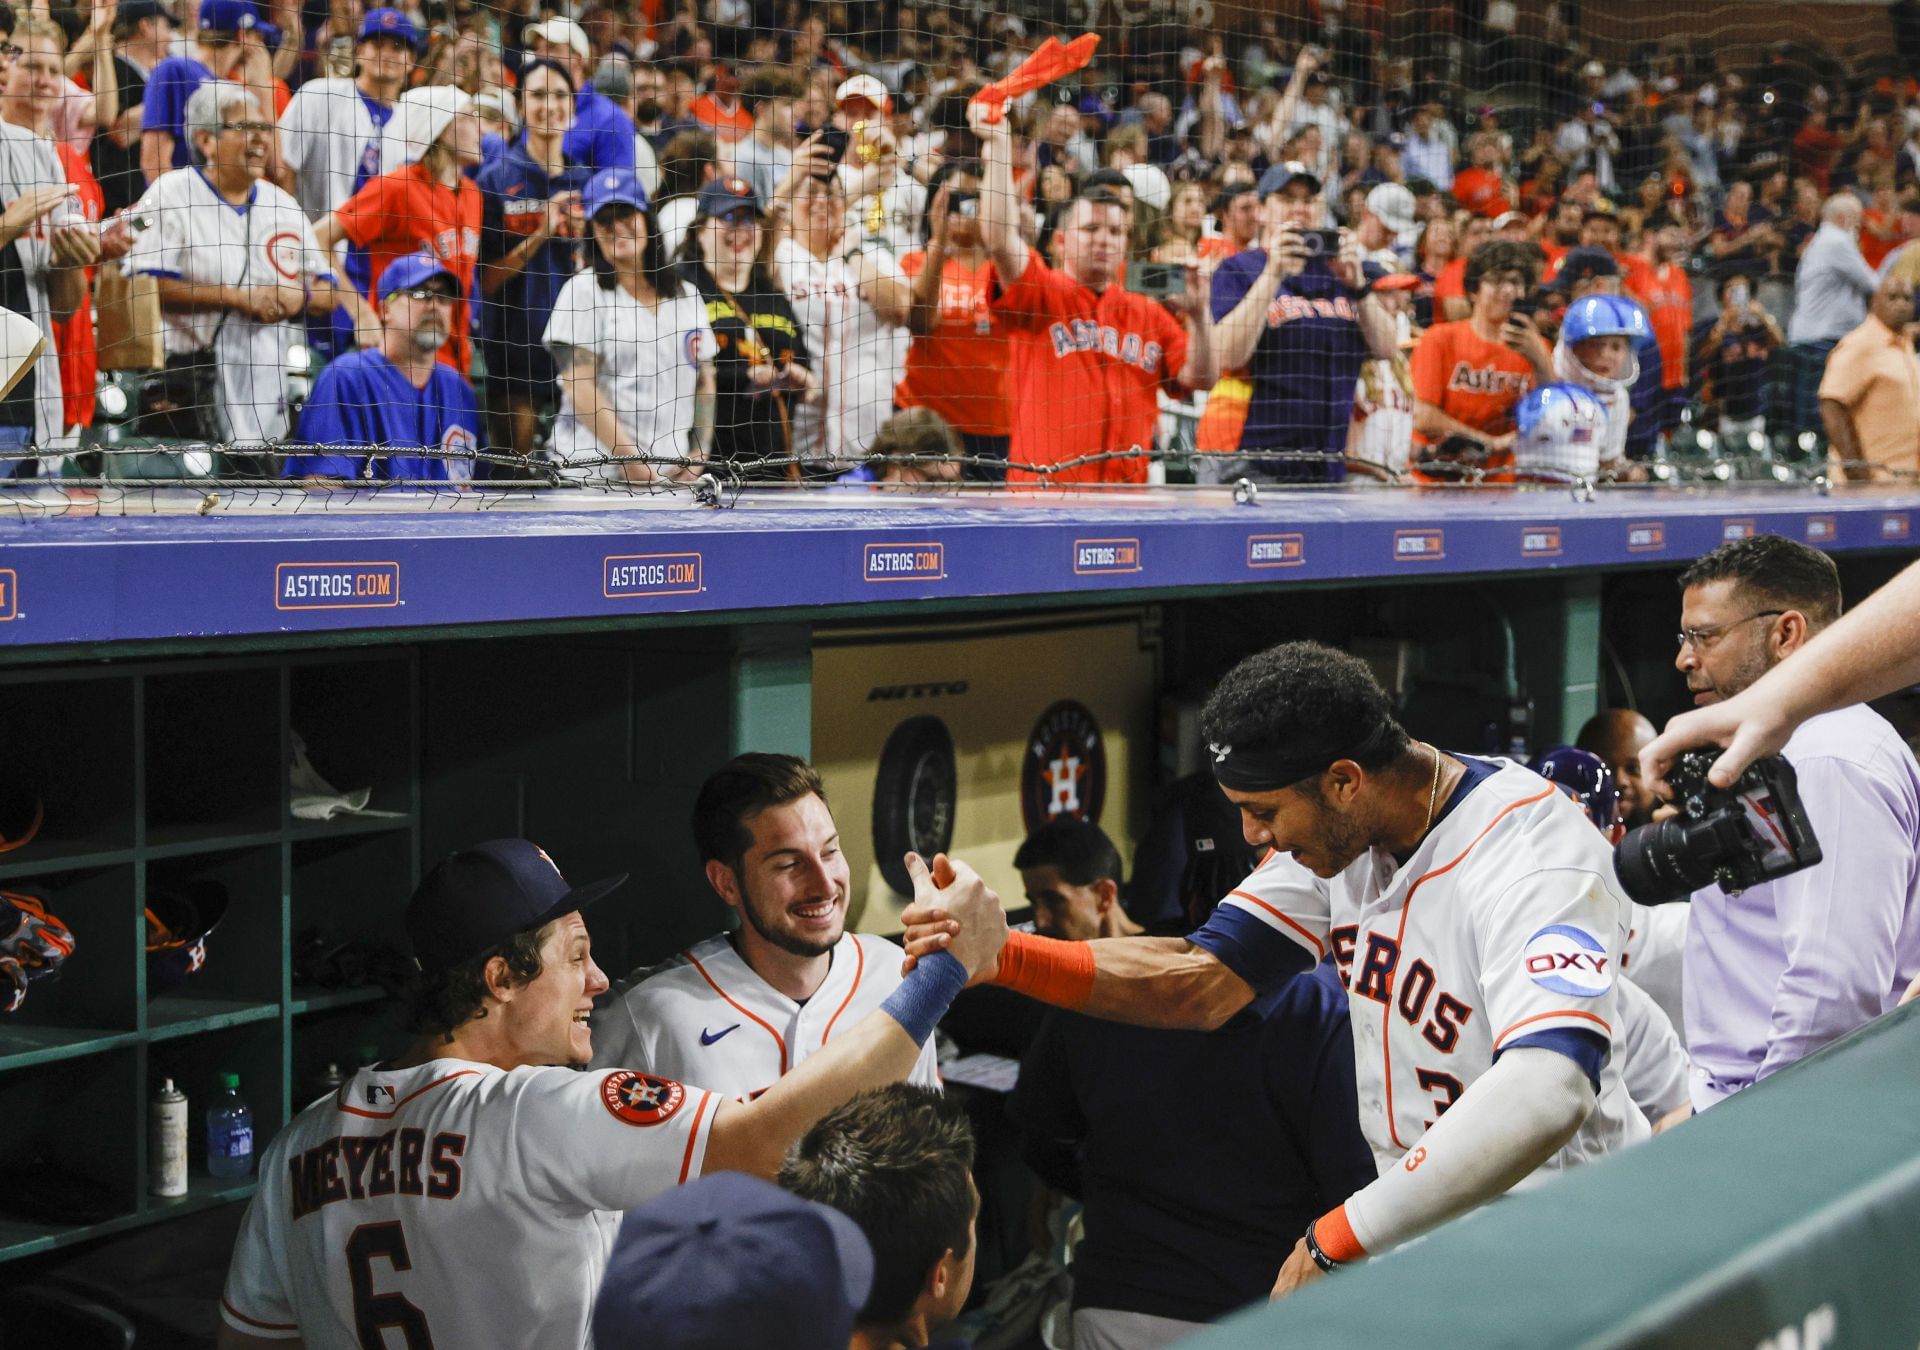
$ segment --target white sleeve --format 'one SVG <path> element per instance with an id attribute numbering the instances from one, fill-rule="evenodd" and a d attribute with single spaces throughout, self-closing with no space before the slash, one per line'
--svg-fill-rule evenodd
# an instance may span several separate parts
<path id="1" fill-rule="evenodd" d="M 316 84 L 302 88 L 293 95 L 278 124 L 283 158 L 289 168 L 297 175 L 305 169 L 310 158 L 317 150 L 321 137 L 309 123 L 313 120 L 308 114 L 323 95 L 320 86 Z"/>
<path id="2" fill-rule="evenodd" d="M 122 270 L 129 276 L 142 274 L 179 278 L 184 277 L 190 209 L 178 201 L 170 173 L 156 180 L 140 200 L 136 210 L 148 216 L 148 226 L 137 235 L 123 261 Z"/>
<path id="3" fill-rule="evenodd" d="M 717 355 L 717 342 L 706 314 L 705 306 L 697 294 L 690 297 L 690 319 L 688 330 L 690 335 L 689 356 L 696 367 L 701 363 L 713 361 Z"/>
<path id="4" fill-rule="evenodd" d="M 720 1097 L 703 1089 L 624 1068 L 583 1073 L 561 1068 L 516 1071 L 510 1089 L 516 1096 L 513 1132 L 518 1159 L 529 1193 L 538 1199 L 602 1210 L 626 1210 L 699 1175 Z"/>
<path id="5" fill-rule="evenodd" d="M 1616 1052 L 1624 1058 L 1620 1067 L 1622 1082 L 1634 1104 L 1652 1125 L 1690 1100 L 1688 1081 L 1690 1061 L 1668 1016 L 1652 998 L 1630 978 L 1621 981 L 1616 990 L 1620 1034 L 1616 1039 Z"/>
<path id="6" fill-rule="evenodd" d="M 1344 1209 L 1355 1238 L 1370 1255 L 1383 1251 L 1506 1192 L 1556 1153 L 1581 1126 L 1595 1104 L 1595 1093 L 1584 1071 L 1574 1061 L 1549 1049 L 1523 1048 L 1501 1058 L 1451 1105 L 1396 1163 L 1345 1202 Z"/>
<path id="7" fill-rule="evenodd" d="M 598 356 L 599 323 L 595 292 L 597 281 L 592 272 L 582 272 L 569 280 L 562 289 L 554 304 L 543 339 L 546 346 L 557 354 L 565 348 L 583 348 Z"/>
<path id="8" fill-rule="evenodd" d="M 1625 935 L 1625 905 L 1599 873 L 1571 866 L 1549 866 L 1526 872 L 1482 909 L 1475 936 L 1480 958 L 1482 995 L 1496 1059 L 1512 1044 L 1556 1030 L 1593 1033 L 1610 1042 L 1616 1027 L 1615 997 L 1618 957 Z"/>
<path id="9" fill-rule="evenodd" d="M 273 1230 L 272 1213 L 286 1212 L 271 1181 L 263 1178 L 260 1188 L 248 1204 L 232 1254 L 221 1300 L 221 1319 L 234 1330 L 259 1339 L 294 1340 L 301 1336 L 290 1298 L 288 1274 L 284 1267 L 286 1244 Z M 282 1160 L 271 1151 L 262 1166 L 275 1165 L 277 1177 Z"/>

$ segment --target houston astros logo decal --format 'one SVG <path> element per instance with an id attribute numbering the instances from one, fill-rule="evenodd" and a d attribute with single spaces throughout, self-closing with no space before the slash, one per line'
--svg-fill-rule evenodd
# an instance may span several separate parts
<path id="1" fill-rule="evenodd" d="M 612 1115 L 623 1122 L 638 1126 L 651 1126 L 668 1120 L 685 1101 L 685 1091 L 680 1083 L 646 1074 L 624 1070 L 609 1074 L 603 1081 L 601 1092 L 603 1103 Z"/>

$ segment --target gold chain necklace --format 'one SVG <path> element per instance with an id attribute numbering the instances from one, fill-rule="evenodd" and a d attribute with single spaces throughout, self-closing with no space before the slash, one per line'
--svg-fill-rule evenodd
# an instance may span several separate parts
<path id="1" fill-rule="evenodd" d="M 1437 803 L 1437 794 L 1440 780 L 1441 756 L 1437 748 L 1427 743 L 1426 747 L 1433 754 L 1434 768 L 1426 817 L 1419 839 L 1423 839 L 1431 828 Z"/>

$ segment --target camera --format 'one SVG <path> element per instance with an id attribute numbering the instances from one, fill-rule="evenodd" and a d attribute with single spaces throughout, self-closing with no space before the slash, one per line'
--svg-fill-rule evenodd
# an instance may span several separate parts
<path id="1" fill-rule="evenodd" d="M 1682 899 L 1707 885 L 1716 883 L 1730 894 L 1821 863 L 1822 849 L 1805 814 L 1792 765 L 1783 756 L 1768 756 L 1750 765 L 1729 789 L 1712 787 L 1706 776 L 1718 753 L 1695 751 L 1682 755 L 1667 775 L 1679 816 L 1647 824 L 1625 835 L 1615 851 L 1615 873 L 1630 898 L 1649 906 Z"/>
<path id="2" fill-rule="evenodd" d="M 1304 229 L 1299 232 L 1299 237 L 1309 258 L 1323 258 L 1331 259 L 1338 256 L 1340 244 L 1340 235 L 1338 229 Z"/>

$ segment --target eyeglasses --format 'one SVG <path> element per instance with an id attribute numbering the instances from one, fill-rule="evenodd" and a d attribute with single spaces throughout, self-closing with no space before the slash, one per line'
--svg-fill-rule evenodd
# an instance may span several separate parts
<path id="1" fill-rule="evenodd" d="M 0 43 L 0 62 L 11 63 L 15 61 L 24 54 L 24 48 L 11 43 Z"/>
<path id="2" fill-rule="evenodd" d="M 436 302 L 451 305 L 455 302 L 455 296 L 444 289 L 438 287 L 425 286 L 390 293 L 389 297 L 402 296 L 420 303 Z"/>
<path id="3" fill-rule="evenodd" d="M 275 124 L 263 121 L 223 122 L 218 130 L 224 131 L 235 131 L 245 133 L 267 133 L 275 130 Z"/>
<path id="4" fill-rule="evenodd" d="M 1727 632 L 1733 628 L 1760 618 L 1777 616 L 1786 612 L 1778 610 L 1766 610 L 1726 623 L 1697 628 L 1682 629 L 1677 635 L 1678 647 L 1682 650 L 1691 645 L 1697 653 L 1704 652 Z"/>

